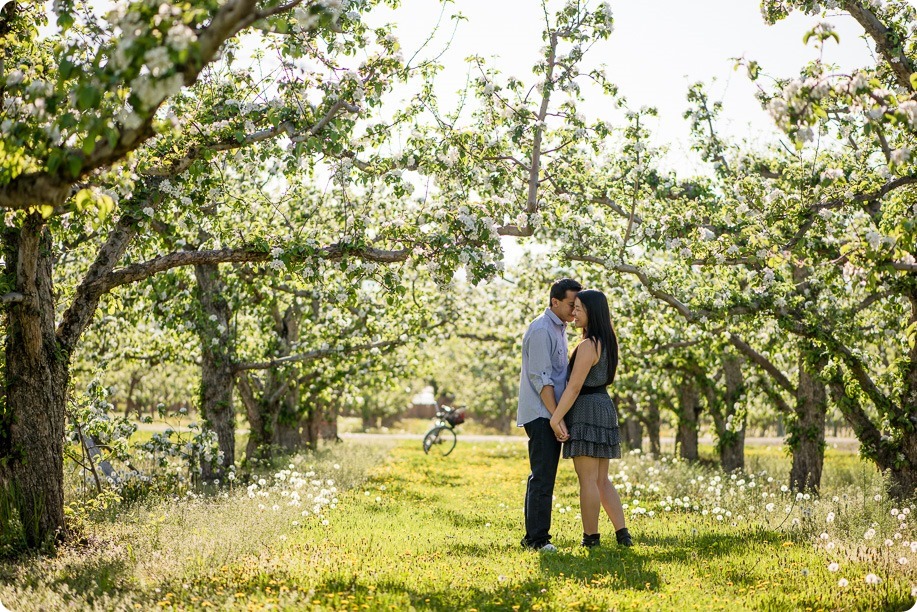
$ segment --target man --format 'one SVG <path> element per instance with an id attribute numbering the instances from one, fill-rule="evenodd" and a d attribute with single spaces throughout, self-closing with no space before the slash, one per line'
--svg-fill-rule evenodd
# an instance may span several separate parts
<path id="1" fill-rule="evenodd" d="M 556 548 L 551 542 L 550 530 L 553 493 L 561 448 L 561 442 L 550 427 L 550 419 L 565 388 L 568 352 L 565 324 L 572 321 L 576 295 L 582 288 L 578 281 L 564 277 L 551 286 L 549 308 L 531 323 L 524 336 L 519 398 L 517 416 L 517 425 L 525 428 L 529 440 L 528 447 L 531 472 L 527 484 L 524 510 L 526 534 L 522 541 L 522 546 L 544 552 L 555 552 Z"/>

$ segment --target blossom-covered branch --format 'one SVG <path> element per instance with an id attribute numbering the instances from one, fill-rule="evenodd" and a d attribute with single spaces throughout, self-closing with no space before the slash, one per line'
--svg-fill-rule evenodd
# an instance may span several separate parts
<path id="1" fill-rule="evenodd" d="M 144 262 L 131 265 L 114 271 L 91 284 L 103 291 L 109 291 L 119 286 L 148 278 L 156 274 L 176 267 L 207 264 L 257 262 L 271 261 L 273 257 L 271 253 L 256 249 L 219 249 L 215 250 L 183 251 L 161 256 Z M 335 244 L 315 250 L 314 257 L 327 260 L 339 260 L 349 256 L 378 263 L 395 263 L 407 260 L 412 251 L 406 249 L 396 250 L 387 250 L 370 247 L 353 248 L 345 244 Z"/>
<path id="2" fill-rule="evenodd" d="M 886 60 L 895 76 L 898 85 L 910 91 L 915 91 L 910 79 L 912 73 L 917 72 L 917 65 L 904 53 L 903 46 L 904 42 L 891 29 L 881 22 L 875 12 L 860 0 L 847 0 L 843 2 L 843 6 L 860 24 L 875 43 L 878 51 Z"/>

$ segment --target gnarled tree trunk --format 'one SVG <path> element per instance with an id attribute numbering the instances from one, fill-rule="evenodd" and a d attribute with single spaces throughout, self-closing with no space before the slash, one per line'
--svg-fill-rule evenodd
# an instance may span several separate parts
<path id="1" fill-rule="evenodd" d="M 257 380 L 252 378 L 246 372 L 239 372 L 236 378 L 236 384 L 248 418 L 250 431 L 245 453 L 245 460 L 266 458 L 270 454 L 269 449 L 276 420 L 276 414 L 272 415 L 261 403 L 262 396 L 260 388 L 256 389 Z"/>
<path id="2" fill-rule="evenodd" d="M 201 360 L 200 410 L 207 427 L 216 433 L 222 458 L 215 470 L 209 465 L 202 465 L 202 475 L 205 480 L 220 476 L 224 470 L 234 463 L 235 453 L 235 415 L 232 403 L 232 397 L 234 378 L 233 343 L 230 330 L 230 307 L 225 297 L 226 289 L 219 275 L 218 264 L 202 264 L 194 266 L 198 289 L 198 296 L 205 318 L 197 328 L 202 347 Z"/>
<path id="3" fill-rule="evenodd" d="M 680 444 L 680 457 L 690 461 L 696 461 L 699 457 L 698 445 L 699 417 L 701 408 L 700 395 L 693 376 L 684 376 L 679 390 L 678 407 L 678 440 Z"/>
<path id="4" fill-rule="evenodd" d="M 302 449 L 304 445 L 304 437 L 303 433 L 304 425 L 299 406 L 299 387 L 293 386 L 285 395 L 280 405 L 275 428 L 273 442 L 281 448 L 289 452 L 294 452 Z"/>
<path id="5" fill-rule="evenodd" d="M 277 446 L 292 451 L 302 446 L 297 440 L 299 433 L 298 399 L 300 382 L 294 372 L 285 371 L 279 363 L 272 367 L 257 367 L 267 371 L 261 379 L 240 371 L 237 377 L 239 390 L 247 411 L 251 430 L 246 451 L 247 458 L 269 459 Z M 290 355 L 292 348 L 299 338 L 301 308 L 295 300 L 282 314 L 276 299 L 271 305 L 271 313 L 274 320 L 276 355 L 279 360 Z"/>
<path id="6" fill-rule="evenodd" d="M 26 217 L 21 230 L 7 228 L 3 234 L 6 275 L 14 292 L 21 294 L 22 299 L 8 308 L 6 319 L 7 333 L 5 349 L 5 402 L 0 415 L 0 471 L 5 472 L 6 490 L 19 514 L 28 546 L 34 549 L 65 536 L 63 477 L 63 454 L 66 396 L 69 374 L 69 355 L 58 343 L 55 331 L 55 305 L 52 281 L 51 239 L 39 214 Z"/>
<path id="7" fill-rule="evenodd" d="M 740 423 L 735 422 L 737 404 L 744 390 L 744 377 L 742 371 L 742 358 L 727 352 L 723 357 L 723 368 L 726 388 L 722 400 L 722 409 L 723 420 L 715 418 L 718 432 L 718 448 L 722 470 L 727 472 L 744 469 L 744 445 L 746 429 L 746 422 L 743 416 Z"/>
<path id="8" fill-rule="evenodd" d="M 819 379 L 819 372 L 828 363 L 825 358 L 812 352 L 816 350 L 808 341 L 801 340 L 799 352 L 799 377 L 794 410 L 795 418 L 790 427 L 791 433 L 788 442 L 792 455 L 792 464 L 790 476 L 790 487 L 795 491 L 818 491 L 823 469 L 825 440 L 825 425 L 827 410 L 827 394 L 824 382 Z"/>

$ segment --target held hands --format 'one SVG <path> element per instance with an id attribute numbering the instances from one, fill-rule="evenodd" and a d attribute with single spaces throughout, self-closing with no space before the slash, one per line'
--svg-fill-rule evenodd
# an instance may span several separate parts
<path id="1" fill-rule="evenodd" d="M 550 424 L 553 430 L 558 441 L 563 442 L 567 440 L 569 436 L 566 426 L 564 421 L 555 417 L 550 420 Z"/>

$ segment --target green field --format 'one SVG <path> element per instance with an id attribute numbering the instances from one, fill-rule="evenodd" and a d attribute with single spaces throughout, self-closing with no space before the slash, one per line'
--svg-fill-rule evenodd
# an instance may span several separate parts
<path id="1" fill-rule="evenodd" d="M 917 509 L 888 501 L 881 493 L 881 479 L 851 453 L 829 452 L 822 499 L 799 499 L 780 490 L 788 462 L 780 448 L 749 448 L 749 473 L 732 477 L 705 466 L 633 455 L 611 465 L 637 544 L 632 550 L 615 547 L 607 518 L 602 525 L 606 540 L 598 550 L 581 549 L 575 476 L 569 462 L 561 463 L 553 528 L 559 553 L 546 555 L 520 550 L 522 499 L 527 468 L 524 443 L 465 443 L 461 441 L 449 458 L 425 457 L 416 441 L 363 444 L 349 442 L 296 458 L 261 483 L 209 496 L 192 495 L 107 514 L 88 523 L 82 542 L 61 550 L 57 557 L 7 561 L 0 565 L 0 601 L 12 610 L 91 609 L 277 609 L 621 609 L 907 610 L 914 604 L 917 581 L 917 555 L 909 543 L 917 537 L 911 516 Z M 870 573 L 880 582 L 867 584 Z"/>

